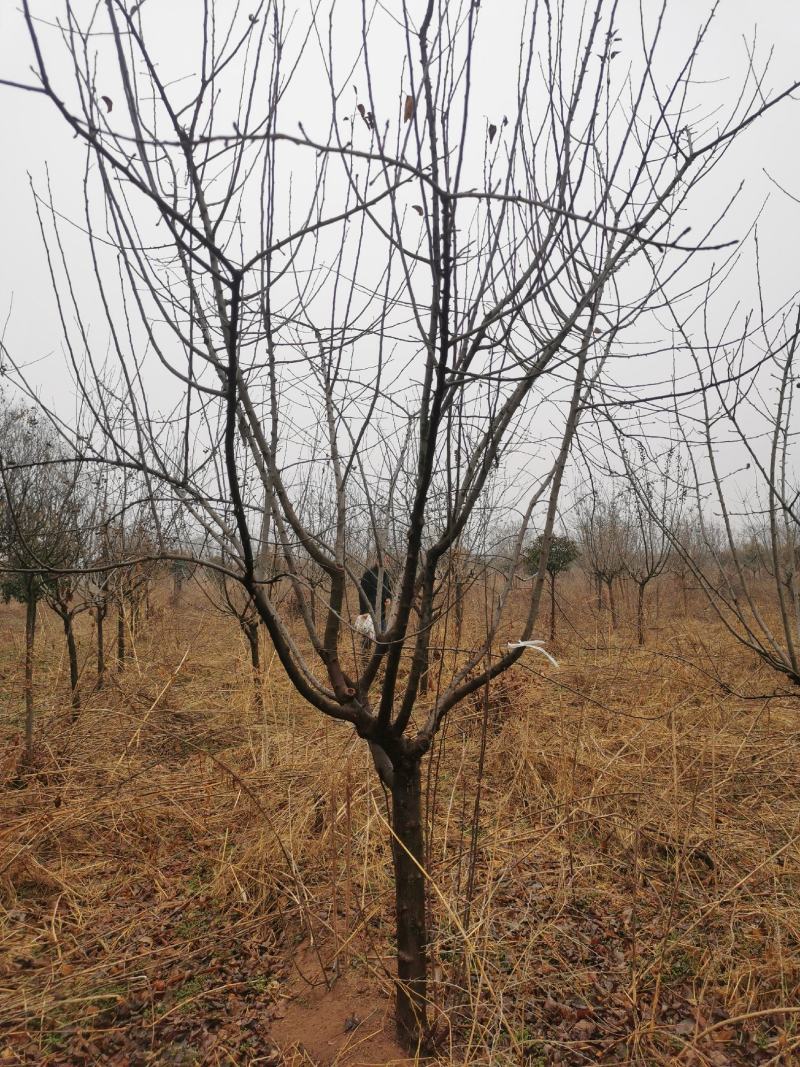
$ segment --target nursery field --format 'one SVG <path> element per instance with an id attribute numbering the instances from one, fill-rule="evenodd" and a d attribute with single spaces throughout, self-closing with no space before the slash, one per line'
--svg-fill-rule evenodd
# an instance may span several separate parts
<path id="1" fill-rule="evenodd" d="M 124 670 L 109 659 L 104 688 L 95 690 L 93 627 L 88 615 L 78 620 L 82 708 L 72 716 L 61 625 L 43 609 L 35 659 L 36 735 L 33 762 L 22 759 L 24 607 L 0 608 L 0 1064 L 343 1065 L 411 1062 L 394 1039 L 391 1019 L 394 901 L 386 796 L 365 747 L 349 727 L 321 717 L 294 693 L 264 638 L 261 679 L 254 684 L 247 645 L 233 620 L 214 613 L 193 583 L 174 606 L 166 582 L 131 640 Z M 629 604 L 614 631 L 578 576 L 564 583 L 554 665 L 534 654 L 452 712 L 424 764 L 432 1038 L 426 1062 L 446 1064 L 634 1064 L 727 1065 L 800 1063 L 800 699 L 731 638 L 698 601 L 686 604 L 665 577 L 643 649 L 638 647 Z M 481 622 L 478 608 L 464 618 L 464 641 Z"/>

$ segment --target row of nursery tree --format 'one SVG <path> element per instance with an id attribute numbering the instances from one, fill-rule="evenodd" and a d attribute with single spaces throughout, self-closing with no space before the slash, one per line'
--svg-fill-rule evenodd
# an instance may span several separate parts
<path id="1" fill-rule="evenodd" d="M 265 630 L 253 597 L 229 573 L 229 562 L 197 525 L 192 531 L 148 494 L 146 484 L 133 491 L 132 481 L 71 454 L 44 415 L 30 405 L 7 403 L 0 427 L 3 484 L 0 502 L 0 590 L 4 599 L 25 604 L 25 745 L 30 752 L 34 730 L 33 671 L 38 605 L 54 611 L 63 629 L 69 672 L 69 694 L 73 718 L 81 711 L 81 673 L 75 619 L 84 614 L 91 616 L 94 639 L 93 689 L 103 689 L 106 671 L 106 619 L 114 616 L 114 661 L 123 670 L 128 646 L 154 608 L 153 591 L 157 581 L 169 585 L 169 604 L 177 605 L 186 579 L 198 576 L 199 603 L 236 621 L 245 639 L 255 680 L 260 678 Z M 654 463 L 640 446 L 634 465 L 623 449 L 620 471 L 586 474 L 573 488 L 560 533 L 532 535 L 512 524 L 493 539 L 479 526 L 437 565 L 433 616 L 440 640 L 442 621 L 452 614 L 449 646 L 464 653 L 464 606 L 475 588 L 484 599 L 490 576 L 500 571 L 524 582 L 536 577 L 543 562 L 549 594 L 549 637 L 556 639 L 559 578 L 577 565 L 593 588 L 598 611 L 606 608 L 613 628 L 619 621 L 618 596 L 634 588 L 637 643 L 645 644 L 648 590 L 664 573 L 675 577 L 685 612 L 689 587 L 701 593 L 728 628 L 766 658 L 791 665 L 793 625 L 785 630 L 786 658 L 768 630 L 781 618 L 781 598 L 796 600 L 798 554 L 793 525 L 768 523 L 757 510 L 739 518 L 735 527 L 717 516 L 705 515 L 688 483 L 689 464 L 673 446 Z M 291 565 L 314 595 L 310 606 L 330 595 L 330 578 L 309 553 L 297 552 L 291 564 L 275 540 L 261 543 L 258 568 L 263 582 L 273 587 L 273 598 L 292 614 Z M 371 559 L 382 558 L 390 584 L 398 580 L 396 531 L 389 515 L 383 516 L 384 546 L 374 544 L 368 524 L 354 530 L 350 556 L 355 578 Z M 310 495 L 306 503 L 322 526 L 331 520 L 329 501 Z M 347 623 L 362 605 L 351 595 Z M 351 500 L 350 511 L 365 510 L 363 501 Z"/>

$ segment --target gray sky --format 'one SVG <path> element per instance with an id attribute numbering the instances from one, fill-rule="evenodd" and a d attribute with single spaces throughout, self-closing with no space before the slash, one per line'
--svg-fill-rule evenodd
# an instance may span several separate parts
<path id="1" fill-rule="evenodd" d="M 63 407 L 69 404 L 69 383 L 61 353 L 61 339 L 29 185 L 29 177 L 42 189 L 48 176 L 60 209 L 70 218 L 80 219 L 83 150 L 46 99 L 1 86 L 0 136 L 6 148 L 0 183 L 0 232 L 6 254 L 0 260 L 0 315 L 10 314 L 5 341 L 16 356 L 31 366 L 31 378 L 46 397 Z M 743 136 L 695 199 L 694 215 L 686 220 L 697 234 L 744 182 L 735 207 L 717 234 L 718 240 L 741 237 L 758 211 L 762 274 L 768 305 L 779 306 L 800 284 L 796 250 L 800 241 L 800 206 L 789 199 L 771 179 L 800 198 L 800 103 L 787 102 Z M 794 0 L 764 0 L 758 6 L 744 0 L 724 0 L 695 72 L 698 102 L 707 115 L 732 102 L 747 70 L 748 47 L 756 34 L 756 67 L 772 56 L 763 91 L 768 95 L 800 77 L 800 5 Z M 516 43 L 507 39 L 508 12 L 522 7 L 518 0 L 483 0 L 481 46 L 475 69 L 474 108 L 489 122 L 509 109 L 507 67 Z M 186 0 L 149 0 L 148 25 L 156 27 L 164 47 L 161 58 L 175 78 L 195 72 L 197 4 Z M 22 15 L 12 1 L 0 6 L 0 72 L 3 77 L 29 82 L 32 53 Z M 683 0 L 670 3 L 666 38 L 660 61 L 665 76 L 673 55 L 677 63 L 688 47 L 707 5 Z M 317 100 L 327 92 L 313 49 L 308 69 L 294 90 L 296 111 L 313 133 Z M 749 255 L 726 291 L 725 301 L 750 306 L 756 298 Z M 638 3 L 622 0 L 623 41 L 636 38 Z M 87 257 L 76 254 L 71 272 L 75 286 L 92 288 Z M 379 64 L 383 23 L 389 41 L 392 20 L 378 8 L 376 15 L 376 51 Z M 49 0 L 32 0 L 33 10 L 49 20 L 63 7 Z M 389 101 L 396 98 L 399 79 L 393 75 L 377 88 Z M 710 269 L 715 257 L 706 254 L 691 267 L 697 280 Z M 353 6 L 353 35 L 357 35 L 357 2 L 348 0 L 338 6 L 340 13 Z M 297 27 L 302 29 L 309 5 L 297 2 Z M 57 60 L 52 68 L 65 85 L 70 72 Z M 583 5 L 569 2 L 566 11 L 577 20 Z M 42 27 L 43 40 L 56 44 L 54 30 Z M 386 54 L 386 68 L 393 71 L 397 56 Z M 657 6 L 645 0 L 646 18 Z M 75 7 L 83 12 L 91 6 L 79 0 Z M 101 66 L 97 85 L 104 84 Z M 353 44 L 345 39 L 342 52 Z"/>
<path id="2" fill-rule="evenodd" d="M 6 339 L 18 353 L 24 350 L 28 359 L 41 359 L 59 348 L 59 335 L 45 273 L 45 262 L 32 205 L 28 176 L 42 186 L 46 167 L 60 204 L 67 214 L 79 215 L 82 152 L 46 99 L 1 87 L 0 141 L 5 147 L 0 184 L 0 230 L 5 254 L 0 260 L 0 308 L 4 316 L 14 301 Z M 788 296 L 796 284 L 800 212 L 771 182 L 766 174 L 800 197 L 800 109 L 788 105 L 769 116 L 735 146 L 718 178 L 709 184 L 707 199 L 709 212 L 743 180 L 746 184 L 734 214 L 724 228 L 725 236 L 738 236 L 765 200 L 760 232 L 765 282 L 769 293 L 776 303 Z M 725 0 L 703 55 L 703 68 L 697 74 L 708 81 L 708 103 L 729 98 L 739 85 L 747 59 L 745 44 L 757 33 L 757 54 L 762 62 L 773 51 L 766 89 L 776 89 L 800 77 L 800 5 L 794 0 L 764 0 L 756 6 L 747 0 Z M 476 73 L 476 102 L 484 98 L 486 114 L 491 116 L 496 100 L 498 66 L 510 47 L 504 36 L 509 0 L 483 0 L 482 15 L 486 51 Z M 5 77 L 29 82 L 32 53 L 21 12 L 12 0 L 0 5 L 0 72 Z M 189 0 L 170 0 L 149 16 L 161 21 L 175 70 L 191 71 L 194 58 L 189 27 L 198 7 Z M 704 5 L 684 0 L 674 0 L 668 20 L 668 52 L 680 53 L 686 47 Z M 61 4 L 33 0 L 32 9 L 48 19 L 61 9 Z M 43 385 L 60 379 L 58 369 L 50 359 L 39 376 Z M 303 86 L 309 106 L 324 84 Z M 747 302 L 747 284 L 742 282 L 741 298 Z M 297 4 L 301 19 L 306 6 Z M 581 6 L 577 1 L 572 7 L 577 14 Z"/>

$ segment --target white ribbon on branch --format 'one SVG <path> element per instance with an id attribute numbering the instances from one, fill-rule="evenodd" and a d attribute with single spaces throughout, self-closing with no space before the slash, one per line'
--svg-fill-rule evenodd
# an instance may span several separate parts
<path id="1" fill-rule="evenodd" d="M 559 668 L 559 664 L 555 658 L 543 647 L 544 641 L 540 639 L 538 640 L 532 640 L 513 642 L 508 642 L 508 648 L 513 650 L 520 648 L 524 649 L 528 648 L 538 652 L 544 656 L 557 668 Z"/>

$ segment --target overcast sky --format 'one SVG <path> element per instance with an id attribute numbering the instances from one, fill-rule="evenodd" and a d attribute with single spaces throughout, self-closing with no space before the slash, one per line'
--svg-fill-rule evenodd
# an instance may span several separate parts
<path id="1" fill-rule="evenodd" d="M 38 95 L 0 87 L 0 131 L 4 163 L 0 178 L 0 233 L 5 254 L 0 259 L 0 315 L 8 320 L 6 341 L 15 356 L 31 366 L 31 378 L 48 398 L 65 404 L 69 384 L 61 352 L 61 339 L 29 185 L 31 178 L 42 189 L 47 173 L 59 206 L 67 215 L 79 219 L 83 152 L 51 105 Z M 800 237 L 800 208 L 778 186 L 800 198 L 800 102 L 787 101 L 740 139 L 695 203 L 694 229 L 706 224 L 743 182 L 744 188 L 718 236 L 721 240 L 741 237 L 760 209 L 759 237 L 766 297 L 771 308 L 782 303 L 800 286 L 797 250 Z M 763 90 L 767 96 L 800 79 L 800 4 L 795 0 L 724 0 L 694 76 L 704 83 L 702 101 L 708 115 L 736 98 L 746 72 L 749 49 L 755 39 L 756 67 L 771 59 Z M 516 0 L 483 0 L 481 7 L 482 43 L 474 75 L 474 105 L 490 121 L 505 109 L 502 75 L 513 43 L 507 39 L 508 15 Z M 157 25 L 174 77 L 196 73 L 195 28 L 199 4 L 190 0 L 148 0 L 149 27 Z M 0 76 L 24 82 L 36 81 L 30 71 L 32 52 L 22 14 L 13 0 L 0 4 Z M 669 6 L 663 63 L 684 55 L 708 6 L 691 0 L 674 0 Z M 315 102 L 326 89 L 320 70 L 317 78 L 303 77 L 296 104 L 306 123 L 313 123 Z M 735 279 L 727 299 L 751 306 L 756 299 L 751 272 L 743 269 Z M 622 0 L 622 27 L 634 38 L 638 4 Z M 48 21 L 63 6 L 51 0 L 32 0 L 32 9 Z M 76 257 L 73 267 L 77 284 L 88 271 L 87 258 Z M 338 5 L 340 14 L 352 5 L 355 35 L 360 2 L 345 0 Z M 54 60 L 53 71 L 67 83 L 69 73 L 62 61 Z M 376 8 L 376 22 L 389 19 L 392 3 Z M 582 4 L 567 0 L 568 17 L 579 18 Z M 296 3 L 298 28 L 307 17 L 308 4 Z M 54 31 L 42 26 L 43 40 L 57 47 Z M 709 257 L 696 263 L 694 270 L 712 269 Z M 645 13 L 656 10 L 652 0 L 645 0 Z M 387 93 L 396 95 L 398 85 L 383 86 Z"/>
<path id="2" fill-rule="evenodd" d="M 43 253 L 33 210 L 28 178 L 42 184 L 48 166 L 52 185 L 65 209 L 79 205 L 82 153 L 49 102 L 34 95 L 0 87 L 0 141 L 4 163 L 0 175 L 0 233 L 5 254 L 0 259 L 0 307 L 4 316 L 14 300 L 8 338 L 18 352 L 21 345 L 32 359 L 58 349 L 58 330 L 45 277 Z M 746 187 L 724 236 L 737 236 L 766 200 L 760 228 L 766 280 L 776 302 L 796 287 L 800 208 L 780 192 L 770 177 L 800 198 L 800 107 L 788 104 L 764 120 L 736 146 L 726 162 L 719 191 L 732 191 L 740 180 Z M 800 78 L 800 4 L 795 0 L 724 0 L 702 58 L 701 76 L 708 80 L 708 98 L 715 103 L 737 91 L 747 62 L 746 44 L 757 34 L 757 55 L 761 63 L 773 52 L 765 89 L 770 92 Z M 476 70 L 476 102 L 485 94 L 487 114 L 491 115 L 493 86 L 509 46 L 503 35 L 510 0 L 484 0 L 482 7 L 483 37 L 490 42 L 484 63 Z M 31 83 L 32 51 L 20 9 L 13 0 L 0 4 L 0 75 Z M 188 42 L 187 21 L 195 17 L 200 6 L 191 0 L 150 0 L 164 33 L 177 69 L 192 70 L 196 54 Z M 667 22 L 668 50 L 683 53 L 706 6 L 693 0 L 673 0 Z M 63 7 L 59 2 L 32 0 L 32 9 L 49 20 Z M 324 86 L 305 84 L 309 105 Z M 582 6 L 577 0 L 566 7 L 577 15 Z M 299 2 L 300 20 L 308 6 Z M 360 3 L 350 0 L 355 16 Z M 658 5 L 646 0 L 645 11 Z"/>

